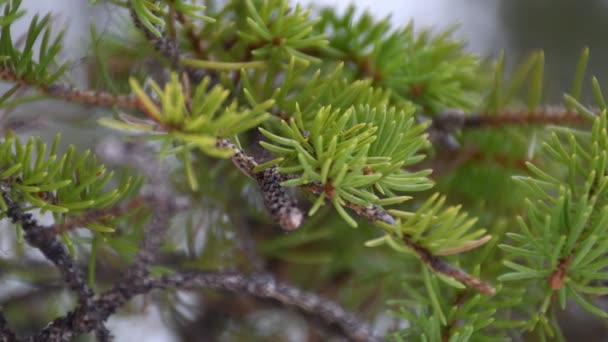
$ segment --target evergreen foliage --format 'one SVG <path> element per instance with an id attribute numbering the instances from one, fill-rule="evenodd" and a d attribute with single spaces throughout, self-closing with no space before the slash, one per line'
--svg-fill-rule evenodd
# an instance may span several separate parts
<path id="1" fill-rule="evenodd" d="M 61 314 L 49 310 L 57 302 L 48 295 L 38 303 L 33 325 L 17 305 L 3 305 L 0 317 L 0 340 L 69 340 L 91 332 L 102 342 L 113 339 L 104 322 L 134 296 L 162 288 L 169 294 L 153 299 L 168 309 L 175 331 L 187 331 L 198 312 L 187 308 L 210 296 L 203 288 L 219 289 L 276 301 L 313 316 L 351 340 L 440 341 L 494 341 L 526 337 L 565 340 L 557 313 L 575 304 L 601 320 L 608 317 L 601 301 L 608 291 L 605 284 L 608 247 L 608 114 L 598 79 L 591 81 L 596 106 L 579 104 L 589 51 L 585 49 L 575 70 L 575 81 L 562 106 L 542 107 L 544 55 L 539 51 L 506 77 L 503 56 L 491 68 L 453 39 L 450 30 L 436 34 L 416 29 L 413 24 L 394 28 L 387 18 L 379 20 L 350 6 L 343 14 L 330 7 L 314 11 L 285 0 L 204 1 L 206 6 L 183 0 L 112 0 L 105 4 L 124 10 L 116 13 L 132 20 L 132 29 L 110 37 L 92 28 L 96 69 L 89 77 L 99 83 L 91 90 L 66 86 L 69 63 L 60 60 L 63 35 L 52 32 L 52 15 L 34 16 L 23 39 L 12 37 L 12 26 L 25 12 L 19 0 L 0 0 L 0 79 L 10 85 L 0 98 L 2 110 L 49 98 L 105 109 L 98 123 L 120 135 L 121 141 L 95 150 L 115 171 L 103 166 L 93 152 L 60 147 L 59 134 L 49 147 L 36 133 L 23 144 L 17 129 L 2 121 L 6 135 L 0 146 L 0 216 L 16 223 L 18 253 L 1 262 L 14 267 L 16 259 L 31 260 L 23 244 L 39 249 L 76 295 L 77 304 L 61 302 Z M 217 308 L 234 307 L 234 322 L 220 326 L 220 335 L 231 340 L 270 338 L 248 324 L 235 299 L 217 299 Z M 13 273 L 40 285 L 51 280 L 16 269 Z M 197 297 L 181 304 L 178 294 L 183 289 L 196 291 Z M 390 319 L 395 328 L 375 331 L 363 319 L 378 327 Z M 153 50 L 157 66 L 146 65 L 144 55 Z M 48 227 L 38 223 L 47 211 L 53 218 Z M 332 331 L 319 328 L 320 339 L 328 339 Z M 115 57 L 128 66 L 116 68 Z M 260 303 L 250 304 L 263 314 Z"/>

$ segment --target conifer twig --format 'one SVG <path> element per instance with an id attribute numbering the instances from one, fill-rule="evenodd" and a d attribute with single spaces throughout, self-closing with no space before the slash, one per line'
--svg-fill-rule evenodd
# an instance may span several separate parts
<path id="1" fill-rule="evenodd" d="M 241 149 L 228 139 L 218 138 L 216 145 L 217 147 L 232 150 L 234 153 L 231 159 L 237 168 L 244 174 L 256 180 L 261 191 L 264 203 L 276 222 L 278 222 L 283 229 L 290 231 L 297 229 L 303 222 L 304 218 L 304 214 L 299 207 L 296 200 L 292 196 L 291 197 L 280 183 L 284 180 L 282 175 L 279 174 L 275 167 L 270 168 L 259 172 L 254 172 L 254 168 L 259 165 L 254 158 L 248 155 Z"/>
<path id="2" fill-rule="evenodd" d="M 453 135 L 454 132 L 467 129 L 473 129 L 510 126 L 519 125 L 556 125 L 579 124 L 585 122 L 585 118 L 578 113 L 570 110 L 565 107 L 554 106 L 550 107 L 542 107 L 535 110 L 530 110 L 526 109 L 518 110 L 505 109 L 493 114 L 480 112 L 476 112 L 465 114 L 463 111 L 451 109 L 446 110 L 434 117 L 431 124 L 426 131 L 429 133 L 429 140 L 435 145 L 450 151 L 460 147 L 458 142 Z"/>
<path id="3" fill-rule="evenodd" d="M 403 236 L 404 243 L 416 254 L 421 261 L 436 272 L 447 276 L 476 289 L 480 292 L 486 294 L 494 294 L 496 290 L 492 286 L 476 278 L 441 258 L 432 254 L 428 249 L 411 240 L 411 236 Z M 378 221 L 384 222 L 388 224 L 395 225 L 396 221 L 393 216 L 377 205 L 363 206 L 345 200 L 345 205 L 360 216 L 364 217 L 373 222 Z M 250 176 L 253 168 L 258 165 L 253 157 L 249 156 L 242 150 L 226 139 L 218 139 L 218 147 L 232 148 L 235 152 L 233 161 L 239 170 Z M 325 194 L 324 187 L 319 184 L 310 183 L 301 187 L 317 195 Z M 272 182 L 280 186 L 280 182 L 285 181 L 286 177 L 278 173 L 278 177 Z M 274 172 L 276 172 L 276 168 L 271 168 Z"/>
<path id="4" fill-rule="evenodd" d="M 65 100 L 69 102 L 86 104 L 93 106 L 102 106 L 107 107 L 116 106 L 124 109 L 133 110 L 139 110 L 141 106 L 137 102 L 137 98 L 133 96 L 115 95 L 105 92 L 101 92 L 81 89 L 74 87 L 63 85 L 58 83 L 37 85 L 26 79 L 19 77 L 13 70 L 3 69 L 0 65 L 0 80 L 9 81 L 19 85 L 23 88 L 33 88 L 51 97 Z"/>
<path id="5" fill-rule="evenodd" d="M 238 274 L 214 273 L 205 274 L 179 274 L 153 279 L 149 282 L 149 289 L 158 288 L 181 288 L 185 289 L 202 288 L 211 288 L 229 291 L 241 294 L 247 294 L 259 298 L 275 299 L 284 305 L 296 308 L 305 313 L 320 317 L 325 323 L 338 326 L 343 334 L 353 341 L 380 341 L 381 339 L 374 335 L 372 330 L 369 326 L 335 303 L 310 292 L 306 292 L 283 283 L 277 282 L 270 276 L 246 276 Z"/>
<path id="6" fill-rule="evenodd" d="M 14 332 L 9 328 L 8 323 L 5 318 L 3 312 L 0 307 L 0 342 L 13 342 L 17 341 L 17 338 Z"/>
<path id="7" fill-rule="evenodd" d="M 204 70 L 187 67 L 182 67 L 180 62 L 181 54 L 178 44 L 174 40 L 170 39 L 166 33 L 162 32 L 160 37 L 158 37 L 151 32 L 141 21 L 133 8 L 130 8 L 131 19 L 136 27 L 143 32 L 146 38 L 153 46 L 156 51 L 170 61 L 171 68 L 179 73 L 184 72 L 186 73 L 193 84 L 199 84 L 205 75 Z"/>
<path id="8" fill-rule="evenodd" d="M 117 217 L 134 210 L 142 204 L 142 198 L 137 198 L 123 205 L 88 211 L 78 216 L 67 219 L 64 223 L 54 225 L 53 229 L 56 234 L 60 234 L 74 229 L 79 227 L 83 227 L 90 223 L 97 222 L 108 217 Z"/>
<path id="9" fill-rule="evenodd" d="M 58 268 L 69 288 L 77 294 L 80 310 L 85 315 L 87 320 L 93 322 L 91 329 L 95 329 L 98 336 L 110 336 L 102 321 L 97 321 L 97 309 L 93 302 L 93 298 L 94 294 L 87 284 L 84 276 L 67 250 L 56 238 L 52 227 L 46 227 L 39 225 L 30 213 L 24 212 L 8 193 L 8 191 L 3 189 L 2 196 L 8 208 L 6 214 L 15 224 L 19 224 L 23 230 L 25 239 L 30 245 L 40 250 L 46 258 L 50 261 Z"/>
<path id="10" fill-rule="evenodd" d="M 521 110 L 505 109 L 493 114 L 478 112 L 473 112 L 465 115 L 464 112 L 456 110 L 447 110 L 437 115 L 432 121 L 430 128 L 435 129 L 442 132 L 449 133 L 462 129 L 469 129 L 489 127 L 498 127 L 516 125 L 538 125 L 561 124 L 575 124 L 582 123 L 586 121 L 585 117 L 576 112 L 560 106 L 548 106 L 538 108 L 534 110 L 523 109 Z M 599 113 L 597 109 L 593 111 Z"/>
<path id="11" fill-rule="evenodd" d="M 474 277 L 463 270 L 455 266 L 438 256 L 432 254 L 429 250 L 412 240 L 411 236 L 405 234 L 402 239 L 405 245 L 409 247 L 417 256 L 420 260 L 435 272 L 445 275 L 473 288 L 484 294 L 491 295 L 495 293 L 495 288 L 489 284 L 481 280 Z M 373 205 L 366 207 L 344 200 L 345 205 L 361 216 L 366 218 L 372 222 L 377 221 L 384 222 L 388 224 L 395 225 L 396 221 L 393 216 L 380 207 Z M 303 187 L 306 189 L 318 195 L 324 193 L 321 186 L 316 184 L 310 184 Z"/>
<path id="12" fill-rule="evenodd" d="M 191 289 L 207 288 L 227 291 L 237 294 L 243 294 L 262 299 L 270 299 L 275 300 L 288 307 L 294 307 L 303 312 L 322 319 L 325 324 L 337 326 L 343 334 L 353 341 L 381 341 L 367 324 L 363 322 L 337 304 L 313 293 L 303 291 L 283 283 L 276 282 L 273 278 L 265 275 L 244 276 L 239 274 L 218 272 L 210 272 L 208 273 L 186 274 L 175 274 L 158 278 L 147 276 L 134 283 L 124 283 L 124 280 L 120 282 L 121 291 L 115 291 L 109 290 L 102 294 L 94 303 L 99 309 L 99 319 L 103 321 L 113 314 L 116 308 L 137 295 L 147 293 L 155 289 Z M 66 336 L 74 337 L 88 332 L 88 325 L 83 322 L 84 316 L 78 312 L 69 314 L 56 320 L 49 325 L 60 331 L 64 331 Z"/>

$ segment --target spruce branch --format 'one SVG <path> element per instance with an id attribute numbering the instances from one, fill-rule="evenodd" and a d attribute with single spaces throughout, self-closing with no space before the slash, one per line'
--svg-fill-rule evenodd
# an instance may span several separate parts
<path id="1" fill-rule="evenodd" d="M 6 213 L 13 223 L 19 224 L 25 233 L 25 240 L 32 246 L 39 249 L 47 259 L 53 263 L 59 270 L 70 289 L 77 294 L 79 306 L 83 321 L 91 322 L 91 329 L 95 329 L 97 336 L 109 336 L 103 322 L 98 320 L 98 312 L 93 299 L 94 294 L 87 284 L 84 276 L 67 250 L 55 237 L 52 227 L 46 227 L 40 226 L 32 216 L 32 214 L 24 212 L 16 202 L 15 203 L 6 189 L 2 189 L 2 197 L 8 208 Z"/>
<path id="2" fill-rule="evenodd" d="M 56 82 L 48 84 L 37 84 L 26 78 L 18 75 L 16 72 L 9 69 L 5 69 L 0 65 L 0 79 L 14 83 L 23 89 L 28 88 L 34 89 L 49 97 L 61 99 L 69 102 L 78 103 L 94 106 L 112 107 L 114 106 L 129 110 L 134 110 L 142 108 L 137 102 L 137 97 L 122 95 L 113 95 L 109 93 L 101 91 L 93 91 L 70 86 L 62 84 Z"/>
<path id="3" fill-rule="evenodd" d="M 557 125 L 580 124 L 589 121 L 579 113 L 571 110 L 566 107 L 553 106 L 551 107 L 544 107 L 533 110 L 519 110 L 505 109 L 493 114 L 480 112 L 474 112 L 467 114 L 461 111 L 447 110 L 439 114 L 433 118 L 430 128 L 443 132 L 448 133 L 464 129 L 474 129 L 498 127 L 518 125 Z M 594 113 L 599 114 L 599 109 L 593 110 Z"/>
<path id="4" fill-rule="evenodd" d="M 380 341 L 381 339 L 375 335 L 369 326 L 335 303 L 310 292 L 305 292 L 284 283 L 277 282 L 270 276 L 246 276 L 238 274 L 210 273 L 208 274 L 179 274 L 166 276 L 151 280 L 148 288 L 182 288 L 186 289 L 201 288 L 212 288 L 250 295 L 259 298 L 266 298 L 275 300 L 286 306 L 294 307 L 312 316 L 321 318 L 327 325 L 337 325 L 345 336 L 354 341 Z"/>
<path id="5" fill-rule="evenodd" d="M 437 273 L 447 276 L 471 287 L 484 294 L 493 295 L 496 291 L 493 286 L 473 276 L 436 255 L 418 243 L 409 235 L 405 234 L 402 238 L 403 243 L 428 267 Z M 372 205 L 367 207 L 345 201 L 345 205 L 361 216 L 366 218 L 372 222 L 382 222 L 391 226 L 397 226 L 397 220 L 388 212 L 377 206 Z M 324 190 L 319 185 L 309 185 L 303 187 L 316 194 L 323 194 Z"/>
<path id="6" fill-rule="evenodd" d="M 17 337 L 15 333 L 10 328 L 1 308 L 0 309 L 0 342 L 15 342 L 17 341 Z"/>
<path id="7" fill-rule="evenodd" d="M 184 27 L 186 36 L 190 42 L 191 47 L 196 56 L 200 59 L 205 59 L 207 55 L 204 48 L 204 41 L 200 33 L 200 32 L 195 31 L 195 26 L 191 19 L 181 12 L 176 11 L 176 18 L 183 27 Z M 175 2 L 175 0 L 169 0 L 168 4 L 172 7 Z"/>
<path id="8" fill-rule="evenodd" d="M 255 173 L 255 170 L 259 165 L 254 158 L 248 155 L 228 139 L 217 139 L 217 147 L 231 150 L 233 153 L 231 159 L 236 167 L 244 174 L 256 180 L 260 189 L 265 205 L 275 220 L 284 230 L 291 231 L 297 229 L 302 223 L 304 219 L 304 214 L 299 207 L 296 200 L 291 196 L 288 193 L 280 183 L 286 179 L 278 172 L 275 166 Z"/>
<path id="9" fill-rule="evenodd" d="M 180 60 L 180 50 L 176 42 L 170 38 L 168 34 L 161 32 L 158 27 L 154 27 L 154 32 L 149 25 L 146 25 L 141 19 L 134 7 L 130 7 L 129 11 L 132 21 L 137 28 L 144 33 L 145 37 L 152 45 L 157 52 L 168 60 L 172 69 L 178 71 L 180 68 L 179 58 Z"/>
<path id="10" fill-rule="evenodd" d="M 53 225 L 54 234 L 62 234 L 79 227 L 84 227 L 88 225 L 115 217 L 119 217 L 140 207 L 143 203 L 143 198 L 136 198 L 125 203 L 123 203 L 111 207 L 87 211 L 78 216 L 71 217 L 65 220 L 64 222 Z"/>
<path id="11" fill-rule="evenodd" d="M 99 311 L 99 321 L 104 321 L 109 317 L 121 306 L 136 295 L 147 293 L 155 289 L 175 290 L 180 289 L 190 290 L 202 288 L 217 289 L 251 296 L 262 299 L 273 299 L 288 307 L 294 307 L 307 314 L 319 318 L 328 325 L 338 326 L 342 333 L 353 341 L 381 341 L 367 324 L 363 322 L 337 304 L 315 294 L 303 291 L 286 284 L 277 282 L 271 277 L 265 275 L 259 276 L 255 275 L 247 276 L 232 273 L 214 272 L 206 273 L 179 273 L 158 278 L 146 276 L 133 283 L 126 283 L 124 279 L 118 285 L 102 294 L 93 302 Z M 64 341 L 90 331 L 90 326 L 85 320 L 86 313 L 79 310 L 57 319 L 35 337 L 33 341 L 49 341 L 43 338 L 57 338 L 52 341 Z"/>
<path id="12" fill-rule="evenodd" d="M 142 31 L 147 40 L 154 48 L 158 53 L 169 61 L 171 66 L 171 70 L 175 71 L 181 74 L 183 72 L 187 75 L 190 81 L 194 84 L 199 84 L 208 73 L 203 70 L 194 68 L 187 66 L 183 67 L 181 61 L 182 53 L 177 42 L 169 36 L 166 32 L 162 31 L 158 28 L 151 30 L 151 24 L 148 25 L 144 22 L 142 22 L 141 17 L 137 12 L 136 8 L 132 6 L 129 9 L 132 20 L 135 26 L 141 31 Z M 180 1 L 174 1 L 174 5 L 177 3 L 183 3 Z M 209 73 L 209 75 L 215 77 L 216 75 Z"/>

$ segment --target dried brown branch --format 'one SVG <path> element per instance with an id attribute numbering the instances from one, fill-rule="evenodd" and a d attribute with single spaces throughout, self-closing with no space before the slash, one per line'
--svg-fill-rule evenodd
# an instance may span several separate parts
<path id="1" fill-rule="evenodd" d="M 195 26 L 189 18 L 179 11 L 175 11 L 175 16 L 177 20 L 184 28 L 186 36 L 190 42 L 191 47 L 196 56 L 201 59 L 205 59 L 207 57 L 203 46 L 203 40 L 199 32 L 196 32 L 194 28 Z M 170 0 L 168 5 L 172 6 L 174 0 Z"/>

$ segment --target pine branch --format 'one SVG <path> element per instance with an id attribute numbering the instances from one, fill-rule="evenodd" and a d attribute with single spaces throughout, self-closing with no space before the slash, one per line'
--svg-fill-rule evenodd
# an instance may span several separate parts
<path id="1" fill-rule="evenodd" d="M 156 51 L 164 57 L 168 59 L 173 70 L 179 70 L 180 66 L 179 60 L 180 58 L 180 51 L 176 42 L 170 39 L 168 35 L 161 32 L 161 36 L 157 36 L 144 25 L 133 8 L 131 7 L 129 11 L 132 20 L 134 24 L 139 30 L 143 32 L 146 38 L 153 46 Z"/>
<path id="2" fill-rule="evenodd" d="M 168 276 L 152 280 L 149 285 L 150 289 L 157 288 L 212 288 L 247 294 L 259 298 L 265 298 L 277 300 L 284 305 L 295 307 L 303 312 L 320 318 L 328 325 L 337 325 L 345 336 L 354 341 L 380 341 L 381 339 L 375 336 L 369 326 L 335 303 L 312 293 L 303 291 L 283 283 L 276 282 L 272 277 L 264 276 L 245 276 L 237 274 L 210 273 L 208 274 L 180 274 Z"/>
<path id="3" fill-rule="evenodd" d="M 478 279 L 441 258 L 432 254 L 429 250 L 412 240 L 410 236 L 404 234 L 403 239 L 404 243 L 414 252 L 421 261 L 436 272 L 447 276 L 463 283 L 477 290 L 482 293 L 491 295 L 495 293 L 495 288 L 489 284 Z M 373 222 L 377 221 L 386 223 L 390 225 L 396 225 L 396 220 L 392 215 L 383 209 L 375 205 L 367 206 L 362 206 L 345 200 L 345 205 L 351 209 L 360 216 L 364 217 Z M 257 165 L 254 158 L 246 154 L 246 153 L 227 140 L 221 145 L 235 150 L 233 160 L 238 169 L 247 175 L 252 172 L 251 169 Z M 322 185 L 312 183 L 300 187 L 317 195 L 324 195 L 330 200 L 329 196 Z M 281 177 L 274 180 L 274 184 L 280 185 L 279 183 L 286 180 L 284 176 L 278 175 Z"/>
<path id="4" fill-rule="evenodd" d="M 17 338 L 15 334 L 8 326 L 8 322 L 7 322 L 1 309 L 0 310 L 0 342 L 16 342 Z"/>
<path id="5" fill-rule="evenodd" d="M 231 158 L 237 168 L 244 174 L 256 180 L 263 197 L 264 203 L 276 222 L 278 222 L 283 229 L 290 231 L 297 229 L 303 222 L 304 218 L 304 214 L 299 207 L 296 200 L 290 196 L 280 183 L 284 180 L 283 176 L 274 167 L 258 172 L 253 171 L 259 165 L 253 157 L 249 156 L 228 139 L 218 139 L 216 146 L 219 148 L 225 148 L 235 152 Z"/>
<path id="6" fill-rule="evenodd" d="M 97 309 L 93 302 L 94 293 L 86 283 L 84 276 L 66 249 L 56 238 L 52 227 L 44 227 L 39 225 L 30 213 L 26 213 L 13 200 L 6 190 L 2 190 L 2 196 L 8 208 L 7 215 L 13 222 L 20 225 L 25 233 L 25 239 L 30 245 L 39 249 L 47 259 L 53 263 L 59 270 L 70 289 L 77 293 L 80 310 L 86 320 L 92 322 L 91 329 L 94 329 L 99 336 L 109 336 L 107 330 L 102 321 L 98 321 L 98 314 Z"/>
<path id="7" fill-rule="evenodd" d="M 471 287 L 484 294 L 493 295 L 496 291 L 493 286 L 469 274 L 463 270 L 451 264 L 445 260 L 439 257 L 434 255 L 427 249 L 412 240 L 412 236 L 404 235 L 402 239 L 406 246 L 408 246 L 421 261 L 437 273 L 445 275 Z M 392 215 L 381 208 L 376 206 L 365 207 L 346 201 L 345 205 L 361 216 L 365 217 L 372 222 L 378 221 L 386 223 L 390 225 L 396 225 L 396 220 Z M 316 194 L 321 194 L 324 192 L 316 185 L 305 186 L 306 189 Z"/>
<path id="8" fill-rule="evenodd" d="M 161 32 L 160 36 L 155 35 L 149 28 L 144 25 L 132 7 L 131 6 L 130 11 L 131 18 L 134 24 L 139 30 L 143 32 L 146 38 L 160 55 L 168 59 L 171 65 L 171 69 L 180 73 L 183 71 L 187 74 L 190 81 L 194 84 L 199 84 L 206 74 L 203 70 L 182 66 L 180 60 L 182 54 L 176 41 L 172 40 L 165 32 Z"/>
<path id="9" fill-rule="evenodd" d="M 176 18 L 179 22 L 185 29 L 185 33 L 189 41 L 193 51 L 199 59 L 205 59 L 206 53 L 203 46 L 204 42 L 199 32 L 194 31 L 194 25 L 190 19 L 182 13 L 178 11 L 175 11 Z M 171 7 L 175 0 L 169 0 L 169 4 Z"/>
<path id="10" fill-rule="evenodd" d="M 111 207 L 95 210 L 90 210 L 78 216 L 67 219 L 64 223 L 54 225 L 53 229 L 56 234 L 61 234 L 72 230 L 79 227 L 83 227 L 89 224 L 113 217 L 119 217 L 131 211 L 135 210 L 142 205 L 143 200 L 140 197 L 126 203 Z"/>
<path id="11" fill-rule="evenodd" d="M 457 150 L 460 146 L 453 133 L 463 130 L 494 128 L 501 128 L 507 126 L 530 126 L 563 125 L 581 124 L 588 121 L 585 117 L 576 112 L 564 107 L 554 106 L 552 107 L 544 107 L 533 110 L 513 110 L 505 109 L 495 113 L 474 112 L 466 115 L 463 111 L 455 110 L 446 110 L 434 117 L 431 124 L 427 130 L 429 134 L 429 139 L 434 145 L 439 146 L 449 151 Z M 599 115 L 599 110 L 595 109 L 594 112 Z"/>
<path id="12" fill-rule="evenodd" d="M 466 115 L 463 111 L 449 110 L 445 111 L 433 118 L 430 128 L 443 132 L 448 133 L 463 129 L 470 129 L 522 125 L 558 125 L 579 124 L 589 121 L 578 112 L 570 110 L 565 107 L 553 106 L 551 107 L 544 107 L 533 110 L 512 110 L 506 109 L 494 114 L 479 112 L 473 112 Z M 599 115 L 599 110 L 596 109 L 592 111 Z"/>
<path id="13" fill-rule="evenodd" d="M 18 85 L 22 88 L 32 88 L 51 97 L 65 100 L 69 102 L 87 104 L 85 105 L 110 107 L 115 106 L 130 110 L 135 110 L 140 108 L 137 102 L 137 98 L 132 96 L 126 96 L 114 95 L 107 93 L 81 89 L 57 83 L 38 85 L 24 78 L 20 77 L 12 70 L 4 69 L 0 65 L 0 80 L 9 81 Z"/>
<path id="14" fill-rule="evenodd" d="M 227 291 L 237 294 L 242 294 L 264 299 L 273 299 L 286 306 L 294 307 L 305 313 L 319 318 L 328 325 L 338 326 L 343 334 L 353 341 L 382 341 L 379 337 L 375 336 L 369 326 L 335 303 L 327 300 L 313 293 L 305 292 L 283 283 L 276 282 L 273 278 L 266 276 L 246 276 L 232 273 L 211 272 L 198 274 L 176 274 L 159 278 L 154 278 L 147 276 L 133 283 L 128 283 L 123 280 L 118 285 L 102 294 L 94 303 L 99 309 L 99 320 L 104 321 L 113 314 L 116 309 L 135 296 L 147 293 L 155 289 L 190 289 L 207 288 Z M 35 337 L 34 341 L 42 341 L 46 338 L 54 337 L 62 341 L 88 332 L 89 328 L 85 321 L 85 315 L 79 310 L 57 319 Z M 61 335 L 50 335 L 51 331 L 61 332 Z"/>

